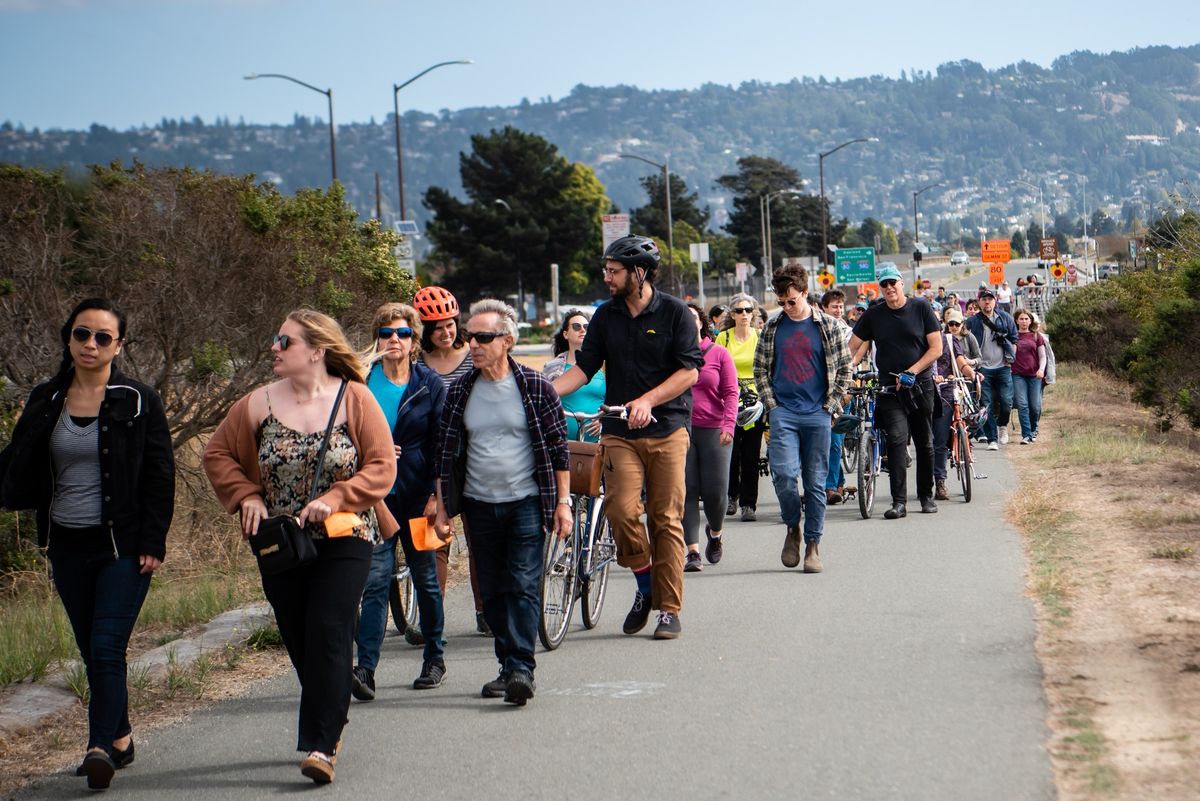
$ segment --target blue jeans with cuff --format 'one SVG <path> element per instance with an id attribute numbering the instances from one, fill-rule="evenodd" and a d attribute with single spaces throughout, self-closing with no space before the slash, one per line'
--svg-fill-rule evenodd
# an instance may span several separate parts
<path id="1" fill-rule="evenodd" d="M 828 413 L 798 414 L 782 407 L 777 407 L 770 412 L 770 439 L 768 445 L 768 460 L 784 523 L 790 527 L 799 523 L 804 508 L 804 542 L 819 542 L 823 533 L 826 504 L 825 489 L 829 466 L 831 435 L 831 418 Z M 802 481 L 803 495 L 797 484 Z"/>

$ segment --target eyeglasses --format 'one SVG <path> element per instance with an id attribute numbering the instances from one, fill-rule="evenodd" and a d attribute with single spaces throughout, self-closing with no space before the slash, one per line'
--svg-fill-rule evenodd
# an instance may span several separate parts
<path id="1" fill-rule="evenodd" d="M 735 308 L 731 310 L 731 313 L 736 314 L 748 314 L 753 312 L 753 307 L 742 307 L 740 308 Z"/>
<path id="2" fill-rule="evenodd" d="M 879 281 L 879 286 L 882 288 L 888 288 L 897 285 L 898 283 L 897 279 L 886 279 Z"/>
<path id="3" fill-rule="evenodd" d="M 473 332 L 469 331 L 464 334 L 465 339 L 469 342 L 476 341 L 481 345 L 486 345 L 490 344 L 499 337 L 505 336 L 507 332 Z"/>
<path id="4" fill-rule="evenodd" d="M 395 336 L 401 339 L 408 339 L 413 337 L 414 332 L 411 327 L 379 327 L 377 330 L 377 336 L 379 339 L 388 340 Z"/>
<path id="5" fill-rule="evenodd" d="M 107 347 L 113 343 L 115 338 L 112 334 L 101 331 L 94 331 L 82 326 L 74 328 L 71 333 L 74 340 L 79 343 L 85 343 L 94 338 L 97 346 L 101 348 Z"/>
<path id="6" fill-rule="evenodd" d="M 603 267 L 601 271 L 604 277 L 612 277 L 621 272 L 626 270 L 626 267 L 622 266 L 623 267 L 613 268 Z"/>
<path id="7" fill-rule="evenodd" d="M 272 344 L 273 346 L 277 345 L 281 351 L 286 351 L 292 343 L 302 341 L 297 338 L 290 337 L 289 335 L 274 335 L 272 338 Z"/>
<path id="8" fill-rule="evenodd" d="M 586 323 L 572 322 L 569 326 L 570 330 L 577 332 L 587 332 L 589 325 Z"/>

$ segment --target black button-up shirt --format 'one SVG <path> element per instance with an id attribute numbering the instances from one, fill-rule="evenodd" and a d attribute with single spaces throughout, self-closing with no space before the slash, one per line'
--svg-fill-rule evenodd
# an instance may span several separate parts
<path id="1" fill-rule="evenodd" d="M 609 405 L 625 405 L 659 385 L 680 369 L 701 369 L 703 362 L 695 321 L 686 305 L 678 299 L 655 289 L 649 304 L 637 317 L 631 317 L 625 300 L 609 301 L 599 306 L 593 315 L 576 364 L 590 379 L 602 365 L 606 365 L 605 403 Z M 652 413 L 656 420 L 644 428 L 630 431 L 624 421 L 608 418 L 603 419 L 603 433 L 631 439 L 665 437 L 681 427 L 690 425 L 692 395 L 690 387 L 680 395 L 653 408 Z"/>

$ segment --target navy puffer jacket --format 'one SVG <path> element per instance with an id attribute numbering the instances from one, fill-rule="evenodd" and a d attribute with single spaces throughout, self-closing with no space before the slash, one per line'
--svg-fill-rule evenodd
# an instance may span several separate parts
<path id="1" fill-rule="evenodd" d="M 390 501 L 405 519 L 421 516 L 428 500 L 435 492 L 434 457 L 438 428 L 445 400 L 445 385 L 440 375 L 422 364 L 416 363 L 411 366 L 410 378 L 401 400 L 392 434 L 394 444 L 401 446 L 401 455 L 397 460 L 397 474 L 394 488 L 395 498 Z M 373 370 L 382 370 L 382 365 L 376 364 Z"/>

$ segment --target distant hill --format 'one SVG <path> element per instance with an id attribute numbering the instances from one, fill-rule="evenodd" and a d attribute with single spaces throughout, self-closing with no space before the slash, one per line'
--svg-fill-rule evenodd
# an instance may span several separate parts
<path id="1" fill-rule="evenodd" d="M 1102 206 L 1147 218 L 1180 183 L 1200 179 L 1200 47 L 1153 47 L 1109 54 L 1078 52 L 1057 58 L 1049 69 L 1025 62 L 990 71 L 971 61 L 946 63 L 935 71 L 842 81 L 806 78 L 782 84 L 708 85 L 689 91 L 645 91 L 632 87 L 575 87 L 567 97 L 504 108 L 471 108 L 434 114 L 407 112 L 403 117 L 406 191 L 410 215 L 425 216 L 419 197 L 431 183 L 458 189 L 458 154 L 469 147 L 469 135 L 508 124 L 547 137 L 569 158 L 591 164 L 623 209 L 646 202 L 637 180 L 649 168 L 615 156 L 620 151 L 658 160 L 669 154 L 671 168 L 714 204 L 716 222 L 724 218 L 714 178 L 734 171 L 737 158 L 752 154 L 776 157 L 797 167 L 816 192 L 817 154 L 853 137 L 877 137 L 879 141 L 851 147 L 826 160 L 826 189 L 835 213 L 857 220 L 870 215 L 911 230 L 912 190 L 937 181 L 945 186 L 921 196 L 924 218 L 956 219 L 966 226 L 1002 226 L 1037 215 L 1037 192 L 1013 181 L 1045 182 L 1049 224 L 1055 213 L 1081 214 L 1080 174 L 1087 177 L 1089 210 Z M 321 121 L 298 117 L 291 126 L 164 120 L 157 127 L 118 131 L 95 125 L 87 131 L 25 130 L 7 123 L 0 126 L 0 161 L 52 167 L 137 159 L 149 165 L 187 165 L 233 173 L 253 172 L 287 191 L 329 183 L 328 130 Z M 338 130 L 338 166 L 351 202 L 365 215 L 374 213 L 374 172 L 381 175 L 385 220 L 397 207 L 394 137 L 390 115 L 384 122 L 341 125 Z"/>

